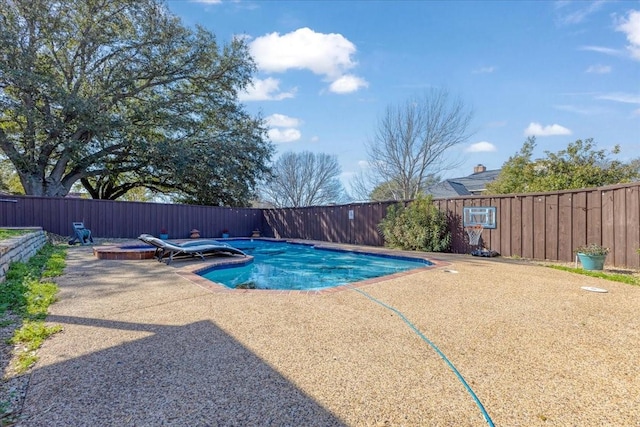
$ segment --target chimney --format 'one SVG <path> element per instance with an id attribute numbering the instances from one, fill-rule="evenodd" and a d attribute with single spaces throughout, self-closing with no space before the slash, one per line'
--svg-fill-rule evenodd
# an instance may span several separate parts
<path id="1" fill-rule="evenodd" d="M 483 165 L 482 164 L 478 164 L 478 165 L 474 167 L 474 171 L 473 173 L 475 174 L 479 173 L 484 172 L 486 171 L 486 167 Z"/>

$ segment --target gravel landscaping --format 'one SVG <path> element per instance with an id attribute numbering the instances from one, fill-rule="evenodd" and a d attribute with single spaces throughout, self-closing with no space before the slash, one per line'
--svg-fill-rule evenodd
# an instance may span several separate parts
<path id="1" fill-rule="evenodd" d="M 312 294 L 295 292 L 223 291 L 200 286 L 185 278 L 184 272 L 203 263 L 180 260 L 169 266 L 151 260 L 117 261 L 95 259 L 89 247 L 70 248 L 65 274 L 56 280 L 60 287 L 59 301 L 50 308 L 49 322 L 62 325 L 64 330 L 47 340 L 39 352 L 40 360 L 31 371 L 19 426 L 133 425 L 142 426 L 274 425 L 337 426 L 481 426 L 487 424 L 474 400 L 446 363 L 397 313 L 374 302 L 372 297 L 399 311 L 454 364 L 497 426 L 533 426 L 640 425 L 640 287 L 555 270 L 522 261 L 436 254 L 447 265 L 360 287 L 367 295 L 345 287 L 343 291 Z M 606 288 L 608 293 L 587 292 L 582 286 Z"/>

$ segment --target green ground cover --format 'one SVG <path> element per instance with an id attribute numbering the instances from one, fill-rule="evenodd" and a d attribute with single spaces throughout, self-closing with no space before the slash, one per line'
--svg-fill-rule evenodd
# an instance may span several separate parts
<path id="1" fill-rule="evenodd" d="M 612 281 L 620 282 L 632 285 L 640 286 L 640 278 L 632 274 L 615 273 L 603 271 L 585 270 L 581 268 L 576 268 L 559 265 L 548 265 L 548 267 L 553 268 L 559 270 L 566 271 L 587 276 L 594 277 Z"/>
<path id="2" fill-rule="evenodd" d="M 26 234 L 30 232 L 29 230 L 21 230 L 5 229 L 1 229 L 0 227 L 0 240 L 11 238 Z"/>
<path id="3" fill-rule="evenodd" d="M 35 352 L 47 337 L 61 330 L 61 326 L 47 326 L 44 321 L 46 317 L 48 308 L 55 300 L 58 289 L 57 285 L 49 279 L 61 275 L 65 266 L 66 247 L 61 245 L 57 246 L 47 244 L 25 263 L 20 262 L 12 263 L 6 275 L 6 280 L 0 287 L 0 321 L 5 327 L 17 322 L 15 331 L 8 343 L 14 345 L 14 353 L 16 357 L 16 364 L 15 368 L 17 372 L 25 372 L 37 359 Z M 15 316 L 6 316 L 9 312 Z"/>

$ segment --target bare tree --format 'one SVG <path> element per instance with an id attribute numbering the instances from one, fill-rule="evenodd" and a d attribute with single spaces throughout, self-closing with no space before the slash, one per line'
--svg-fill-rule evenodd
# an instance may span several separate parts
<path id="1" fill-rule="evenodd" d="M 300 153 L 288 152 L 281 155 L 275 163 L 272 170 L 273 178 L 264 187 L 262 193 L 265 201 L 277 207 L 298 207 L 329 204 L 342 201 L 345 196 L 343 187 L 339 179 L 341 170 L 336 157 L 328 154 L 305 151 Z"/>
<path id="2" fill-rule="evenodd" d="M 413 98 L 400 105 L 387 107 L 385 114 L 380 120 L 374 136 L 366 145 L 369 169 L 357 176 L 352 185 L 358 197 L 362 197 L 365 193 L 369 199 L 375 195 L 374 190 L 384 189 L 383 193 L 388 197 L 397 200 L 413 199 L 432 183 L 433 179 L 443 172 L 454 168 L 460 164 L 451 157 L 450 149 L 466 141 L 470 136 L 468 129 L 473 114 L 459 98 L 453 98 L 445 89 L 433 89 L 420 98 Z"/>

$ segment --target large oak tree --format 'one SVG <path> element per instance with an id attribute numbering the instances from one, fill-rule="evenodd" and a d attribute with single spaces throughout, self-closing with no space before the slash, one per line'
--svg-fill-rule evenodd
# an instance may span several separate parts
<path id="1" fill-rule="evenodd" d="M 177 195 L 186 201 L 199 203 L 239 205 L 248 203 L 256 183 L 266 171 L 272 148 L 266 137 L 263 121 L 248 114 L 237 100 L 237 93 L 249 84 L 255 67 L 244 41 L 237 39 L 219 47 L 214 35 L 201 28 L 188 29 L 157 0 L 0 0 L 0 148 L 13 164 L 27 195 L 66 196 L 74 183 L 81 181 L 92 197 L 115 199 L 136 186 Z"/>

